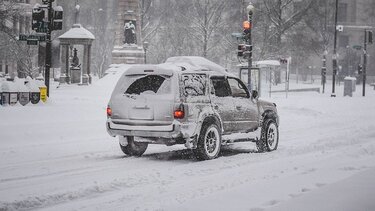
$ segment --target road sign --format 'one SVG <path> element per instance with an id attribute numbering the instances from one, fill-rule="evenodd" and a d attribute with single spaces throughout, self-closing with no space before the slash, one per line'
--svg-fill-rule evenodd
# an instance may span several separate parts
<path id="1" fill-rule="evenodd" d="M 353 49 L 357 50 L 361 50 L 362 48 L 362 46 L 360 45 L 353 45 Z"/>
<path id="2" fill-rule="evenodd" d="M 36 39 L 31 39 L 27 40 L 27 45 L 38 45 L 38 40 Z"/>
<path id="3" fill-rule="evenodd" d="M 336 30 L 340 32 L 343 32 L 344 28 L 344 26 L 342 25 L 337 25 Z"/>
<path id="4" fill-rule="evenodd" d="M 19 41 L 27 41 L 28 35 L 22 34 L 20 34 L 19 37 Z"/>
<path id="5" fill-rule="evenodd" d="M 243 39 L 244 37 L 243 33 L 232 33 L 231 36 L 237 39 Z"/>
<path id="6" fill-rule="evenodd" d="M 21 41 L 36 40 L 40 42 L 45 42 L 46 40 L 46 35 L 42 34 L 38 34 L 30 35 L 20 34 L 19 36 L 19 40 Z"/>

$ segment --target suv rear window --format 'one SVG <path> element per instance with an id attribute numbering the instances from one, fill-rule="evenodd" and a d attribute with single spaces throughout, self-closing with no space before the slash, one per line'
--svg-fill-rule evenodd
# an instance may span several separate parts
<path id="1" fill-rule="evenodd" d="M 158 75 L 148 75 L 143 77 L 135 79 L 127 89 L 124 94 L 134 94 L 139 95 L 143 93 L 154 94 L 165 94 L 170 93 L 170 84 L 171 86 L 170 78 L 168 78 Z"/>

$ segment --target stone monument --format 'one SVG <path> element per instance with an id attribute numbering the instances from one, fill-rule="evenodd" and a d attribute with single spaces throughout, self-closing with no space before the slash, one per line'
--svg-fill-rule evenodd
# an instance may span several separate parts
<path id="1" fill-rule="evenodd" d="M 77 53 L 78 50 L 75 47 L 73 51 L 74 52 L 73 55 L 72 62 L 70 67 L 71 79 L 71 83 L 76 84 L 81 82 L 81 64 L 79 63 L 79 59 Z M 86 79 L 84 82 L 87 83 Z"/>
<path id="2" fill-rule="evenodd" d="M 112 64 L 144 64 L 144 51 L 141 40 L 140 15 L 140 4 L 139 0 L 118 0 L 118 11 L 116 25 L 115 42 L 115 46 L 112 52 Z"/>
<path id="3" fill-rule="evenodd" d="M 91 50 L 92 44 L 95 39 L 95 37 L 91 32 L 86 29 L 79 23 L 79 19 L 80 7 L 76 1 L 75 12 L 75 17 L 74 24 L 72 28 L 59 37 L 61 48 L 61 60 L 63 65 L 61 69 L 60 83 L 75 83 L 82 84 L 86 85 L 91 84 Z M 83 46 L 83 57 L 82 66 L 79 62 L 76 49 L 73 56 L 68 49 L 73 49 L 74 45 L 79 45 Z M 75 61 L 70 61 L 70 57 L 74 57 Z"/>

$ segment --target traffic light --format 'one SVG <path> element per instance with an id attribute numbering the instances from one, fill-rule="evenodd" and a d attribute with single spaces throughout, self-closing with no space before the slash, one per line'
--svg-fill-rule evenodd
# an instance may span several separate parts
<path id="1" fill-rule="evenodd" d="M 50 2 L 54 3 L 53 2 L 56 0 L 42 0 L 43 4 L 48 4 Z"/>
<path id="2" fill-rule="evenodd" d="M 57 6 L 54 8 L 53 17 L 53 30 L 62 30 L 63 26 L 63 8 L 61 6 Z"/>
<path id="3" fill-rule="evenodd" d="M 43 9 L 41 9 L 39 4 L 36 4 L 33 9 L 32 12 L 32 29 L 35 30 L 39 28 L 42 28 L 44 24 L 45 12 Z"/>
<path id="4" fill-rule="evenodd" d="M 373 32 L 369 30 L 368 32 L 367 30 L 368 35 L 367 33 L 367 41 L 369 44 L 373 44 Z"/>
<path id="5" fill-rule="evenodd" d="M 238 47 L 237 56 L 240 57 L 244 57 L 246 58 L 251 54 L 252 50 L 252 46 L 250 45 L 243 44 L 239 44 Z"/>
<path id="6" fill-rule="evenodd" d="M 250 38 L 251 31 L 251 27 L 252 27 L 250 22 L 248 21 L 244 21 L 243 24 L 243 32 L 244 38 L 245 40 L 249 40 Z"/>
<path id="7" fill-rule="evenodd" d="M 322 67 L 322 75 L 325 76 L 326 76 L 326 71 L 327 73 L 326 67 Z"/>
<path id="8" fill-rule="evenodd" d="M 237 56 L 239 57 L 243 57 L 244 53 L 243 55 L 245 48 L 245 44 L 240 44 L 238 45 Z"/>
<path id="9" fill-rule="evenodd" d="M 357 69 L 358 73 L 358 75 L 361 75 L 362 74 L 363 66 L 360 64 L 359 64 Z"/>

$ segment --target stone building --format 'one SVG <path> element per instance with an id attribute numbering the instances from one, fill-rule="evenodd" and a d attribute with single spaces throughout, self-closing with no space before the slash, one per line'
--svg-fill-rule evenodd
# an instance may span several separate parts
<path id="1" fill-rule="evenodd" d="M 4 4 L 12 4 L 16 3 L 17 5 L 13 8 L 18 8 L 20 12 L 16 12 L 13 16 L 5 18 L 6 19 L 1 20 L 7 28 L 11 29 L 11 33 L 16 36 L 19 34 L 27 34 L 31 32 L 31 24 L 32 20 L 31 15 L 32 6 L 38 1 L 36 0 L 3 0 Z M 0 49 L 0 69 L 0 74 L 4 75 L 8 75 L 12 77 L 16 76 L 17 74 L 18 67 L 16 59 L 11 57 L 5 52 L 1 52 L 2 50 L 4 51 L 5 49 Z"/>
<path id="2" fill-rule="evenodd" d="M 343 25 L 343 31 L 338 32 L 338 37 L 337 44 L 339 56 L 339 64 L 342 68 L 341 70 L 342 74 L 346 75 L 350 74 L 351 76 L 356 71 L 359 63 L 362 64 L 363 58 L 363 52 L 365 29 L 371 29 L 375 32 L 375 0 L 339 0 L 338 13 L 338 25 Z M 368 45 L 367 48 L 368 55 L 367 71 L 368 75 L 375 76 L 375 45 Z"/>

